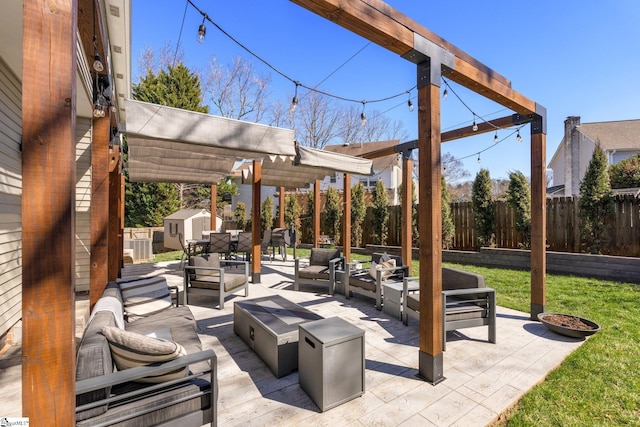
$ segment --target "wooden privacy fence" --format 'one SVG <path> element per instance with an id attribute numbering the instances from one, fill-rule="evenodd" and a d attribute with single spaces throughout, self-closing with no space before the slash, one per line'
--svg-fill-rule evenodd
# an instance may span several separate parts
<path id="1" fill-rule="evenodd" d="M 603 254 L 622 256 L 640 257 L 640 199 L 630 195 L 620 195 L 615 197 L 614 210 L 606 219 L 609 242 L 601 248 Z M 547 198 L 547 230 L 546 234 L 547 249 L 551 251 L 580 253 L 583 249 L 580 232 L 580 222 L 578 214 L 578 197 L 573 197 Z M 451 204 L 455 232 L 451 249 L 464 250 L 478 250 L 474 226 L 474 213 L 470 202 L 457 202 Z M 496 201 L 496 225 L 495 232 L 497 248 L 517 249 L 523 247 L 523 236 L 515 231 L 515 218 L 513 210 L 506 201 Z M 400 206 L 389 206 L 389 213 L 387 246 L 400 246 L 401 212 Z M 363 246 L 377 243 L 372 240 L 373 210 L 369 206 L 363 228 Z M 310 243 L 312 234 L 310 221 L 303 223 L 303 242 Z M 331 234 L 322 225 L 320 234 Z M 422 213 L 418 206 L 418 215 Z"/>

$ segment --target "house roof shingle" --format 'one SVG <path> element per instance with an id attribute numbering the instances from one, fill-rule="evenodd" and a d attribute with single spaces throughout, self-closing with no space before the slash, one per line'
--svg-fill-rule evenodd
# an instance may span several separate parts
<path id="1" fill-rule="evenodd" d="M 599 142 L 601 146 L 604 150 L 640 150 L 640 119 L 630 120 L 604 122 L 584 123 L 578 126 L 579 131 L 594 141 Z"/>

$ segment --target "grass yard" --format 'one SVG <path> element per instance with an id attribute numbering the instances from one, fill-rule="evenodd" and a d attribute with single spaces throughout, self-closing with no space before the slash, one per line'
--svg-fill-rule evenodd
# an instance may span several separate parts
<path id="1" fill-rule="evenodd" d="M 570 314 L 593 320 L 601 326 L 601 331 L 590 338 L 542 382 L 525 395 L 517 405 L 496 425 L 525 426 L 609 426 L 615 425 L 640 426 L 640 285 L 568 276 L 547 275 L 546 285 L 547 311 Z M 483 274 L 488 287 L 496 288 L 498 305 L 529 313 L 530 303 L 530 272 L 451 264 L 444 265 Z M 182 252 L 178 251 L 154 256 L 156 262 L 180 259 Z M 297 257 L 309 257 L 309 249 L 297 249 Z M 364 255 L 352 254 L 353 260 L 365 260 L 371 258 Z M 418 275 L 418 261 L 412 263 L 412 274 Z"/>

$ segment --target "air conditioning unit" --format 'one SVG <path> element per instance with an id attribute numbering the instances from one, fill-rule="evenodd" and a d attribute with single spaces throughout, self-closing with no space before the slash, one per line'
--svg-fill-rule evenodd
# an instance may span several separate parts
<path id="1" fill-rule="evenodd" d="M 124 239 L 124 249 L 133 249 L 133 258 L 134 262 L 148 261 L 153 259 L 152 240 L 151 238 L 141 238 L 137 239 Z"/>

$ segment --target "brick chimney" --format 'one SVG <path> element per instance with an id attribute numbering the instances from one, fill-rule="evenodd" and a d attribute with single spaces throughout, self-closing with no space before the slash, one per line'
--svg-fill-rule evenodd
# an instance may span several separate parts
<path id="1" fill-rule="evenodd" d="M 579 135 L 576 129 L 580 124 L 580 116 L 570 116 L 565 120 L 564 137 L 565 142 L 564 167 L 564 193 L 566 197 L 572 195 L 576 196 L 579 194 L 580 176 L 580 140 Z"/>

